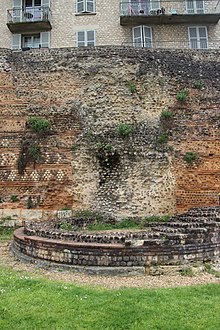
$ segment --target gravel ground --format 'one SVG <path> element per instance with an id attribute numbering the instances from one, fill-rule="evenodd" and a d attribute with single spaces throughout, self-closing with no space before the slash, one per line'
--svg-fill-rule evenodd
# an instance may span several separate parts
<path id="1" fill-rule="evenodd" d="M 93 276 L 76 273 L 69 271 L 58 271 L 42 269 L 35 266 L 31 264 L 25 264 L 15 259 L 11 254 L 9 250 L 10 242 L 0 242 L 0 266 L 12 268 L 19 271 L 27 271 L 32 273 L 36 276 L 43 276 L 51 280 L 63 281 L 67 283 L 70 282 L 79 285 L 87 285 L 95 287 L 96 286 L 103 287 L 109 289 L 118 289 L 123 287 L 144 288 L 167 288 L 180 286 L 184 286 L 197 285 L 211 283 L 220 283 L 220 279 L 215 277 L 216 276 L 206 273 L 200 273 L 199 275 L 191 276 L 174 275 L 170 276 L 136 276 L 128 277 L 116 276 L 112 277 L 108 276 Z"/>

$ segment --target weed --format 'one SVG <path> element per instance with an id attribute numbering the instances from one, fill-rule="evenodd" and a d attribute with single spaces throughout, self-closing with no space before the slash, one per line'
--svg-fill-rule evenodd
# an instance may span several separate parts
<path id="1" fill-rule="evenodd" d="M 60 223 L 59 226 L 60 229 L 68 231 L 73 231 L 75 228 L 72 224 L 66 221 L 64 221 Z"/>
<path id="2" fill-rule="evenodd" d="M 176 96 L 176 98 L 179 102 L 183 103 L 187 101 L 188 93 L 188 91 L 184 90 L 182 90 L 178 92 Z"/>
<path id="3" fill-rule="evenodd" d="M 194 80 L 193 86 L 194 88 L 200 90 L 204 87 L 204 83 L 200 80 L 196 80 L 195 82 Z"/>
<path id="4" fill-rule="evenodd" d="M 164 133 L 161 133 L 158 138 L 157 141 L 159 144 L 163 144 L 168 142 L 168 134 Z"/>
<path id="5" fill-rule="evenodd" d="M 144 218 L 143 223 L 158 222 L 166 222 L 170 221 L 171 217 L 168 215 L 158 216 L 154 215 L 149 217 Z"/>
<path id="6" fill-rule="evenodd" d="M 27 202 L 27 209 L 32 209 L 34 206 L 33 202 L 31 197 L 29 195 Z"/>
<path id="7" fill-rule="evenodd" d="M 71 208 L 67 206 L 64 207 L 60 210 L 62 211 L 66 211 L 71 210 Z"/>
<path id="8" fill-rule="evenodd" d="M 49 132 L 51 125 L 49 121 L 43 118 L 39 117 L 30 117 L 27 122 L 27 125 L 35 132 L 41 134 L 45 134 Z"/>
<path id="9" fill-rule="evenodd" d="M 29 159 L 31 161 L 35 162 L 40 160 L 41 155 L 41 151 L 40 146 L 39 146 L 36 144 L 31 144 L 28 149 Z"/>
<path id="10" fill-rule="evenodd" d="M 4 216 L 6 217 L 2 217 L 1 220 L 5 222 L 5 221 L 9 221 L 13 219 L 12 218 L 11 216 Z"/>
<path id="11" fill-rule="evenodd" d="M 137 92 L 137 90 L 136 86 L 132 81 L 128 81 L 128 86 L 130 90 L 131 93 L 133 94 Z"/>
<path id="12" fill-rule="evenodd" d="M 104 220 L 104 219 L 103 215 L 98 212 L 89 210 L 82 210 L 75 212 L 74 217 L 79 218 L 92 218 L 97 221 L 100 222 Z"/>
<path id="13" fill-rule="evenodd" d="M 186 162 L 190 165 L 191 165 L 196 161 L 197 161 L 199 157 L 198 153 L 190 151 L 191 152 L 186 152 L 183 158 L 185 162 Z"/>
<path id="14" fill-rule="evenodd" d="M 120 123 L 117 128 L 117 131 L 121 136 L 126 137 L 133 133 L 134 129 L 132 125 L 124 123 Z"/>
<path id="15" fill-rule="evenodd" d="M 193 276 L 194 274 L 191 268 L 187 267 L 183 268 L 178 272 L 183 276 Z"/>
<path id="16" fill-rule="evenodd" d="M 220 272 L 215 270 L 212 266 L 211 264 L 207 263 L 205 263 L 205 271 L 210 274 L 216 276 L 214 277 L 220 278 Z"/>
<path id="17" fill-rule="evenodd" d="M 163 110 L 161 113 L 161 118 L 164 119 L 172 119 L 173 117 L 173 112 L 172 112 L 168 110 Z"/>
<path id="18" fill-rule="evenodd" d="M 10 201 L 13 202 L 13 203 L 18 201 L 18 196 L 17 195 L 13 195 L 10 197 Z"/>
<path id="19" fill-rule="evenodd" d="M 76 152 L 79 146 L 77 144 L 73 144 L 71 148 L 72 152 Z"/>

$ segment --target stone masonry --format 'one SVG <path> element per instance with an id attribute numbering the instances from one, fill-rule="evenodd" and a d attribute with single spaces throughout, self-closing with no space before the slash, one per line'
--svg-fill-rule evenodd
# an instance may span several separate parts
<path id="1" fill-rule="evenodd" d="M 212 205 L 217 203 L 217 195 L 220 190 L 219 173 L 219 72 L 219 51 L 202 52 L 185 50 L 173 51 L 140 50 L 132 48 L 116 47 L 101 47 L 92 49 L 77 49 L 35 50 L 23 53 L 13 53 L 8 50 L 0 50 L 0 184 L 1 210 L 15 210 L 31 208 L 37 211 L 60 210 L 64 208 L 83 209 L 94 209 L 120 218 L 130 216 L 145 216 L 155 214 L 172 214 L 186 210 L 191 206 Z M 22 144 L 26 135 L 31 133 L 26 124 L 28 119 L 35 115 L 49 120 L 51 124 L 50 134 L 38 141 L 42 156 L 40 160 L 27 166 L 23 175 L 18 173 L 17 163 Z M 164 110 L 173 112 L 172 119 L 167 128 L 161 120 L 161 114 Z M 184 156 L 188 151 L 198 154 L 196 162 L 189 164 L 184 160 Z M 185 103 L 178 102 L 175 95 L 182 90 L 187 90 L 188 95 Z M 131 134 L 124 136 L 119 133 L 121 123 L 133 128 Z M 194 84 L 199 80 L 201 89 L 195 89 Z"/>

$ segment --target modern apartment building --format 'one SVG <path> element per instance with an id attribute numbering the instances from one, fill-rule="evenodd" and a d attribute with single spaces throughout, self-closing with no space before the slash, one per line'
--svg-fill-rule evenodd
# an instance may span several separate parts
<path id="1" fill-rule="evenodd" d="M 178 48 L 211 49 L 220 48 L 220 0 L 178 0 L 174 1 L 146 0 L 1 0 L 0 17 L 0 48 L 22 49 L 51 47 L 52 48 L 111 45 L 156 48 Z"/>

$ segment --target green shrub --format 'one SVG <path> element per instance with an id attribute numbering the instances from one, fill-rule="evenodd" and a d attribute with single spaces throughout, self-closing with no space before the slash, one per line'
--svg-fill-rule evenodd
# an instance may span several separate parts
<path id="1" fill-rule="evenodd" d="M 204 86 L 203 82 L 201 80 L 197 80 L 193 83 L 193 87 L 196 89 L 197 89 L 201 90 Z"/>
<path id="2" fill-rule="evenodd" d="M 117 132 L 122 136 L 124 137 L 128 136 L 133 133 L 134 129 L 132 125 L 124 123 L 120 123 L 122 124 L 119 124 L 117 128 Z"/>
<path id="3" fill-rule="evenodd" d="M 188 93 L 186 90 L 182 90 L 178 92 L 176 96 L 176 98 L 179 102 L 183 103 L 187 101 Z"/>
<path id="4" fill-rule="evenodd" d="M 14 202 L 13 203 L 18 201 L 18 196 L 16 195 L 12 195 L 10 199 L 12 201 L 10 202 Z"/>
<path id="5" fill-rule="evenodd" d="M 197 161 L 199 157 L 198 153 L 190 151 L 191 152 L 186 152 L 183 158 L 185 162 L 186 162 L 190 165 L 191 165 L 196 161 Z"/>
<path id="6" fill-rule="evenodd" d="M 145 222 L 166 222 L 170 221 L 171 217 L 168 215 L 159 216 L 153 215 L 154 216 L 147 217 L 142 221 Z"/>
<path id="7" fill-rule="evenodd" d="M 128 86 L 129 88 L 131 93 L 133 94 L 137 92 L 136 85 L 131 81 L 128 82 Z"/>
<path id="8" fill-rule="evenodd" d="M 39 117 L 30 117 L 27 122 L 28 125 L 34 132 L 44 134 L 49 132 L 51 125 L 49 121 L 43 118 Z"/>
<path id="9" fill-rule="evenodd" d="M 34 206 L 33 202 L 31 197 L 29 195 L 27 202 L 27 209 L 32 209 Z"/>
<path id="10" fill-rule="evenodd" d="M 76 212 L 75 211 L 74 217 L 79 218 L 92 218 L 97 221 L 99 222 L 104 221 L 103 215 L 98 212 L 89 210 L 81 210 Z"/>
<path id="11" fill-rule="evenodd" d="M 157 141 L 159 144 L 163 144 L 168 142 L 168 134 L 164 133 L 161 133 L 158 138 Z"/>
<path id="12" fill-rule="evenodd" d="M 173 117 L 173 112 L 172 112 L 168 110 L 163 110 L 161 113 L 161 118 L 164 119 L 172 119 Z"/>
<path id="13" fill-rule="evenodd" d="M 28 149 L 29 156 L 29 160 L 32 161 L 36 162 L 37 161 L 40 159 L 41 155 L 41 151 L 40 147 L 36 144 L 31 144 Z"/>
<path id="14" fill-rule="evenodd" d="M 64 221 L 60 223 L 59 226 L 60 229 L 68 231 L 74 231 L 75 227 L 70 223 L 66 221 Z"/>

